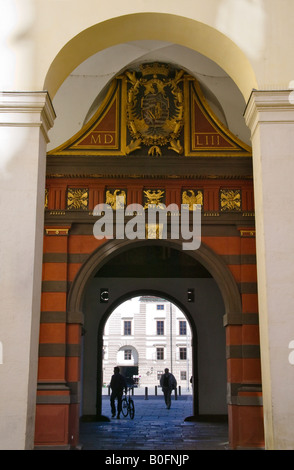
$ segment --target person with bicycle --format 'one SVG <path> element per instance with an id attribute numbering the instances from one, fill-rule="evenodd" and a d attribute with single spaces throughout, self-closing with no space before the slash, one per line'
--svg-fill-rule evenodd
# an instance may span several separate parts
<path id="1" fill-rule="evenodd" d="M 177 382 L 173 374 L 169 372 L 169 371 L 168 367 L 167 369 L 166 367 L 164 375 L 163 373 L 160 380 L 160 385 L 164 394 L 165 403 L 168 410 L 169 408 L 170 410 L 171 402 L 171 396 L 172 390 L 176 389 L 177 383 Z"/>
<path id="2" fill-rule="evenodd" d="M 122 413 L 124 417 L 127 417 L 129 415 L 131 419 L 134 419 L 135 412 L 135 408 L 133 399 L 131 397 L 131 391 L 133 391 L 133 385 L 129 386 L 129 383 L 128 385 L 128 394 L 126 390 L 126 392 L 122 399 Z"/>
<path id="3" fill-rule="evenodd" d="M 116 413 L 115 401 L 117 398 L 117 419 L 120 419 L 120 414 L 122 410 L 122 398 L 124 389 L 127 393 L 127 383 L 125 378 L 121 373 L 120 375 L 120 370 L 118 366 L 117 366 L 115 367 L 114 368 L 114 373 L 112 376 L 110 384 L 111 392 L 110 402 L 111 404 L 112 417 L 115 417 Z"/>

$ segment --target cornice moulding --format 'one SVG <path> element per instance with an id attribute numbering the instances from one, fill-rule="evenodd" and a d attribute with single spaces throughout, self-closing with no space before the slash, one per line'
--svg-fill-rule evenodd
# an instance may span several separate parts
<path id="1" fill-rule="evenodd" d="M 17 127 L 40 127 L 44 135 L 47 142 L 49 141 L 48 132 L 53 125 L 56 116 L 48 93 L 44 91 L 38 92 L 0 92 L 0 126 Z"/>
<path id="2" fill-rule="evenodd" d="M 245 122 L 251 130 L 253 136 L 257 126 L 260 123 L 278 124 L 279 123 L 294 123 L 294 99 L 292 100 L 290 96 L 294 91 L 289 89 L 287 90 L 272 90 L 268 91 L 262 90 L 253 90 L 250 97 L 244 114 Z"/>

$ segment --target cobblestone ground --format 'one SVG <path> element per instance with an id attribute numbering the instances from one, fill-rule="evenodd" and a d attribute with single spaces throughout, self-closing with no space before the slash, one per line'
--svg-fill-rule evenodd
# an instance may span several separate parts
<path id="1" fill-rule="evenodd" d="M 166 410 L 162 394 L 158 396 L 153 396 L 146 399 L 142 396 L 133 396 L 135 407 L 135 416 L 133 420 L 129 417 L 119 419 L 111 418 L 110 401 L 108 396 L 102 396 L 102 414 L 110 419 L 105 422 L 82 422 L 80 426 L 80 442 L 83 450 L 158 450 L 162 451 L 203 450 L 228 450 L 228 427 L 226 421 L 208 420 L 200 422 L 190 421 L 183 421 L 192 414 L 192 395 L 180 396 L 176 401 L 173 396 L 171 408 Z"/>

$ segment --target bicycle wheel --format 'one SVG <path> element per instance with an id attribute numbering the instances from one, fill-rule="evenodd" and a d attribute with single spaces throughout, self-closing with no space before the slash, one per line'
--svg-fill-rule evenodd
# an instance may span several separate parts
<path id="1" fill-rule="evenodd" d="M 135 414 L 135 410 L 134 403 L 132 399 L 130 399 L 129 404 L 129 410 L 130 418 L 133 419 Z"/>
<path id="2" fill-rule="evenodd" d="M 125 418 L 128 414 L 128 404 L 127 399 L 125 396 L 122 400 L 122 413 Z"/>

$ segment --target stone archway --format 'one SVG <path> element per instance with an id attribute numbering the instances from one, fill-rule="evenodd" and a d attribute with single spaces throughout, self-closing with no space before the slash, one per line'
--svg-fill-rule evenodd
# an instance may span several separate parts
<path id="1" fill-rule="evenodd" d="M 111 259 L 121 252 L 126 251 L 135 246 L 139 246 L 143 244 L 148 244 L 152 245 L 155 241 L 140 241 L 114 240 L 104 244 L 93 253 L 89 257 L 80 269 L 70 289 L 68 300 L 67 323 L 83 322 L 83 309 L 84 295 L 91 280 L 99 269 Z M 233 318 L 234 321 L 241 316 L 241 305 L 240 294 L 236 283 L 231 273 L 221 258 L 206 246 L 202 244 L 199 250 L 190 253 L 190 256 L 203 265 L 210 272 L 216 283 L 222 296 L 226 320 L 227 325 Z M 101 322 L 99 327 L 98 340 L 97 375 L 97 379 L 102 376 L 102 352 L 102 330 L 105 323 Z M 126 290 L 124 296 L 118 295 L 113 299 L 109 306 L 108 313 L 127 296 L 136 294 L 129 286 Z M 162 290 L 151 292 L 164 297 L 169 296 L 171 301 L 173 301 L 182 309 L 187 310 L 184 305 L 179 304 L 178 295 L 173 296 Z M 160 240 L 160 243 L 174 248 L 179 250 L 181 246 L 179 242 L 175 241 Z M 101 414 L 101 387 L 97 388 L 97 415 Z M 198 414 L 198 404 L 195 400 L 194 405 L 194 415 Z M 197 335 L 194 328 L 194 346 L 196 351 Z M 194 370 L 196 377 L 198 372 Z"/>
<path id="2" fill-rule="evenodd" d="M 255 81 L 251 66 L 243 52 L 227 37 L 207 24 L 200 23 L 194 20 L 171 15 L 141 13 L 113 19 L 95 25 L 85 29 L 72 38 L 59 52 L 52 63 L 47 75 L 45 82 L 50 94 L 54 97 L 55 92 L 71 70 L 88 57 L 98 51 L 122 42 L 140 39 L 142 33 L 145 39 L 155 39 L 168 40 L 196 50 L 215 61 L 234 78 L 244 97 L 247 98 Z M 96 269 L 121 250 L 129 250 L 129 242 L 119 240 L 106 243 L 103 247 L 95 252 L 82 267 L 74 280 L 69 293 L 67 307 L 67 323 L 82 323 L 83 316 L 82 303 L 86 285 Z M 210 271 L 221 291 L 225 306 L 225 314 L 228 324 L 231 318 L 241 318 L 241 300 L 237 285 L 230 271 L 220 257 L 203 245 L 201 249 L 191 255 Z M 167 37 L 160 26 L 166 19 L 169 25 Z M 223 48 L 230 52 L 225 57 L 216 51 Z M 191 35 L 185 33 L 184 37 L 179 37 L 178 32 L 191 30 Z M 103 36 L 103 40 L 98 43 L 94 39 Z M 204 37 L 209 37 L 210 41 L 203 41 Z M 136 23 L 136 31 L 131 27 Z M 115 35 L 111 34 L 115 30 Z M 176 243 L 174 248 L 178 248 Z M 236 67 L 237 62 L 240 66 Z"/>
<path id="3" fill-rule="evenodd" d="M 48 90 L 52 99 L 55 95 L 57 90 L 70 73 L 82 62 L 92 55 L 102 50 L 118 44 L 142 39 L 146 40 L 160 40 L 176 43 L 197 51 L 214 61 L 224 69 L 236 83 L 247 102 L 253 88 L 257 87 L 254 72 L 249 60 L 241 49 L 227 36 L 211 25 L 187 17 L 163 13 L 154 13 L 146 12 L 125 15 L 90 25 L 81 29 L 75 29 L 75 35 L 57 51 L 54 59 L 48 69 L 44 82 L 44 89 Z M 226 54 L 222 54 L 225 49 Z"/>
<path id="4" fill-rule="evenodd" d="M 191 255 L 210 271 L 221 291 L 225 306 L 226 325 L 232 321 L 242 323 L 241 319 L 242 313 L 240 294 L 235 280 L 228 268 L 219 256 L 214 253 L 207 247 L 203 245 L 201 249 Z M 129 250 L 129 241 L 114 241 L 107 243 L 100 249 L 93 253 L 82 267 L 73 282 L 68 298 L 67 323 L 82 323 L 83 316 L 82 303 L 86 285 L 96 269 L 121 250 Z M 188 19 L 190 27 L 195 27 L 194 33 L 191 37 L 191 42 L 182 41 L 178 38 L 170 38 L 181 44 L 194 48 L 212 59 L 216 61 L 215 52 L 210 48 L 214 42 L 228 46 L 232 56 L 240 58 L 240 68 L 236 67 L 234 71 L 246 69 L 248 73 L 235 78 L 244 97 L 248 96 L 247 93 L 251 87 L 253 75 L 249 64 L 246 58 L 230 40 L 209 26 L 193 21 Z M 85 45 L 84 51 L 88 55 L 87 44 L 93 33 L 93 37 L 101 33 L 100 24 L 85 30 L 79 34 L 63 48 L 62 52 L 52 66 L 47 77 L 48 88 L 50 88 L 50 79 L 54 74 L 50 75 L 56 65 L 55 72 L 63 72 L 61 67 L 74 66 L 68 64 L 66 60 L 58 63 L 62 57 L 66 58 L 74 44 L 80 52 L 79 46 Z M 117 19 L 104 23 L 105 31 L 110 31 L 116 23 L 118 32 L 126 24 Z M 207 44 L 208 50 L 203 50 L 197 41 L 202 35 L 211 37 Z M 142 26 L 146 19 L 148 24 L 153 14 L 133 15 L 132 19 L 142 20 Z M 173 15 L 167 15 L 170 21 L 170 25 L 175 24 L 178 18 Z M 221 66 L 229 73 L 229 68 L 222 62 Z M 196 29 L 200 36 L 195 40 Z M 131 20 L 127 16 L 123 19 Z M 149 39 L 152 39 L 152 31 Z M 238 61 L 234 62 L 234 68 Z M 126 39 L 121 35 L 122 40 Z M 104 44 L 102 48 L 108 46 Z M 107 34 L 104 39 L 107 40 Z"/>
<path id="5" fill-rule="evenodd" d="M 88 281 L 94 276 L 95 272 L 109 260 L 120 252 L 127 250 L 132 246 L 139 246 L 143 244 L 152 244 L 152 241 L 142 241 L 114 240 L 106 243 L 89 256 L 88 260 L 83 265 L 79 271 L 73 282 L 68 296 L 67 311 L 67 321 L 70 323 L 83 319 L 82 307 L 84 295 L 84 291 Z M 202 243 L 199 249 L 190 253 L 190 256 L 201 263 L 211 274 L 216 281 L 222 295 L 225 307 L 225 315 L 229 318 L 233 316 L 238 317 L 242 312 L 241 300 L 239 291 L 235 279 L 221 258 L 209 248 Z M 181 243 L 176 241 L 169 241 L 161 240 L 160 243 L 168 245 L 176 249 L 181 249 Z"/>

